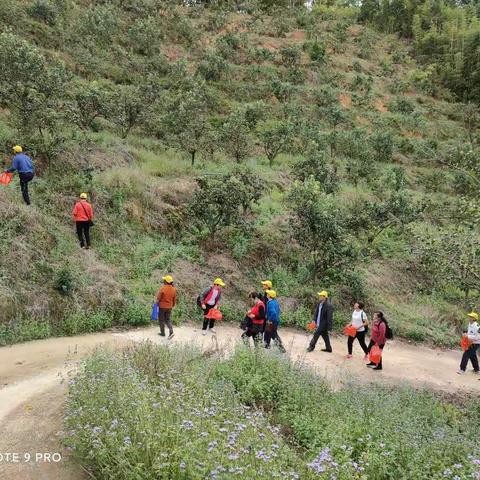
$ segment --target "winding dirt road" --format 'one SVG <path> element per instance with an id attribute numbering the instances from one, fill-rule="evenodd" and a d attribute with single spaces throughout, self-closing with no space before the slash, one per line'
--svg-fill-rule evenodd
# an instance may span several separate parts
<path id="1" fill-rule="evenodd" d="M 68 377 L 74 372 L 78 362 L 99 345 L 107 344 L 116 348 L 135 342 L 149 340 L 156 343 L 168 343 L 165 339 L 158 336 L 156 326 L 125 332 L 110 332 L 63 338 L 55 338 L 0 348 L 0 480 L 80 480 L 89 478 L 86 472 L 68 457 L 60 445 L 58 433 L 61 429 L 61 421 Z M 333 338 L 334 354 L 320 352 L 320 343 L 315 352 L 306 353 L 305 349 L 308 344 L 308 334 L 296 330 L 282 329 L 281 335 L 291 359 L 310 364 L 335 384 L 353 378 L 360 378 L 365 381 L 380 381 L 392 384 L 411 384 L 453 393 L 464 392 L 480 393 L 480 380 L 470 372 L 462 376 L 456 375 L 461 351 L 438 350 L 396 341 L 388 343 L 384 355 L 384 371 L 376 372 L 366 368 L 362 360 L 363 356 L 358 344 L 354 344 L 354 359 L 345 359 L 346 342 L 344 337 Z M 241 331 L 233 326 L 222 324 L 215 335 L 202 336 L 194 326 L 176 327 L 173 343 L 197 343 L 205 349 L 232 348 L 238 342 Z"/>

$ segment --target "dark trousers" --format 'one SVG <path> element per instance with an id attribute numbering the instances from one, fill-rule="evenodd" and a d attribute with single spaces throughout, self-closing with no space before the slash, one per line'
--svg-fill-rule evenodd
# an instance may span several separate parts
<path id="1" fill-rule="evenodd" d="M 372 340 L 371 339 L 367 348 L 367 353 L 369 353 L 371 349 L 375 344 L 376 343 Z M 378 365 L 379 368 L 382 368 L 383 356 L 383 354 L 380 361 L 380 362 Z M 382 351 L 383 352 L 384 345 L 378 345 Z"/>
<path id="2" fill-rule="evenodd" d="M 30 205 L 30 201 L 28 187 L 28 183 L 33 179 L 34 175 L 34 173 L 19 173 L 20 183 L 21 190 L 24 201 L 27 205 Z"/>
<path id="3" fill-rule="evenodd" d="M 275 345 L 281 350 L 279 351 L 285 352 L 285 349 L 283 345 L 280 337 L 278 334 L 278 325 L 271 322 L 266 322 L 266 325 L 264 333 L 264 340 L 266 348 L 270 348 L 270 343 L 273 338 Z"/>
<path id="4" fill-rule="evenodd" d="M 349 336 L 347 342 L 348 353 L 351 355 L 353 350 L 353 344 L 355 339 L 358 339 L 358 341 L 361 347 L 365 354 L 368 354 L 369 351 L 367 346 L 365 342 L 365 336 L 366 332 L 365 331 L 359 332 L 357 330 L 356 336 L 354 337 Z"/>
<path id="5" fill-rule="evenodd" d="M 214 328 L 215 322 L 215 320 L 213 319 L 209 319 L 205 318 L 205 316 L 213 307 L 214 306 L 206 305 L 206 307 L 203 311 L 203 313 L 204 317 L 202 330 L 207 330 L 207 327 L 211 329 Z"/>
<path id="6" fill-rule="evenodd" d="M 252 337 L 256 347 L 260 345 L 262 341 L 263 333 L 265 326 L 265 322 L 262 322 L 262 324 L 254 323 L 252 319 L 247 316 L 244 321 L 246 324 L 246 328 L 243 334 L 242 333 L 242 338 L 245 344 L 249 346 L 249 338 Z"/>
<path id="7" fill-rule="evenodd" d="M 77 221 L 76 224 L 76 230 L 77 234 L 80 244 L 81 248 L 85 246 L 90 247 L 90 236 L 89 232 L 90 228 L 90 222 L 88 221 Z"/>
<path id="8" fill-rule="evenodd" d="M 172 310 L 170 309 L 159 308 L 159 318 L 158 316 L 160 331 L 161 335 L 164 336 L 165 334 L 165 325 L 168 327 L 170 336 L 172 333 L 173 335 L 173 328 L 171 320 L 171 314 Z"/>
<path id="9" fill-rule="evenodd" d="M 330 342 L 328 330 L 323 328 L 317 328 L 310 343 L 310 348 L 312 351 L 315 347 L 318 340 L 321 335 L 323 339 L 325 344 L 325 349 L 328 351 L 332 351 L 331 343 Z"/>
<path id="10" fill-rule="evenodd" d="M 460 369 L 464 371 L 466 370 L 469 359 L 470 360 L 472 364 L 474 371 L 477 372 L 479 371 L 479 364 L 477 355 L 477 351 L 480 346 L 479 344 L 472 344 L 463 354 L 460 366 Z"/>

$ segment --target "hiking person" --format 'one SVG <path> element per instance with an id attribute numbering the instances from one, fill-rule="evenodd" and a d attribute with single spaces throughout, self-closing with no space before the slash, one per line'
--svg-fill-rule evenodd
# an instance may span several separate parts
<path id="1" fill-rule="evenodd" d="M 214 308 L 217 309 L 220 301 L 222 293 L 222 289 L 225 285 L 221 278 L 216 278 L 214 281 L 212 286 L 203 291 L 201 295 L 197 298 L 197 302 L 201 308 L 203 312 L 204 320 L 203 319 L 202 335 L 207 335 L 207 327 L 212 333 L 216 333 L 214 326 L 215 324 L 215 320 L 206 318 L 206 316 L 210 310 Z"/>
<path id="2" fill-rule="evenodd" d="M 12 159 L 12 166 L 4 171 L 12 173 L 16 170 L 18 172 L 20 180 L 20 185 L 23 198 L 26 205 L 30 205 L 30 200 L 28 188 L 28 184 L 34 177 L 35 171 L 32 159 L 27 155 L 23 152 L 23 148 L 19 145 L 15 145 L 13 148 L 14 155 Z"/>
<path id="3" fill-rule="evenodd" d="M 277 299 L 277 295 L 276 291 L 270 289 L 266 291 L 267 300 L 266 311 L 266 319 L 264 333 L 265 348 L 269 349 L 272 338 L 276 345 L 282 353 L 285 353 L 286 351 L 278 334 L 278 329 L 280 322 L 280 316 L 281 312 L 279 303 Z"/>
<path id="4" fill-rule="evenodd" d="M 328 298 L 328 292 L 324 290 L 318 293 L 319 299 L 313 318 L 313 321 L 317 327 L 307 350 L 309 352 L 313 351 L 320 336 L 322 336 L 326 347 L 320 351 L 331 353 L 332 349 L 328 332 L 332 330 L 333 326 L 333 307 Z"/>
<path id="5" fill-rule="evenodd" d="M 477 322 L 479 317 L 477 313 L 472 312 L 467 315 L 469 320 L 469 324 L 467 330 L 462 336 L 469 338 L 468 339 L 471 343 L 469 347 L 463 354 L 458 374 L 464 374 L 466 370 L 469 360 L 471 361 L 474 371 L 477 375 L 479 372 L 479 364 L 477 355 L 477 351 L 480 345 L 480 336 L 479 327 Z"/>
<path id="6" fill-rule="evenodd" d="M 259 345 L 262 339 L 262 334 L 264 327 L 266 316 L 266 312 L 265 305 L 260 294 L 256 292 L 249 293 L 249 299 L 253 305 L 247 314 L 247 322 L 246 329 L 242 335 L 242 338 L 247 346 L 248 345 L 250 336 L 253 338 L 255 346 Z"/>
<path id="7" fill-rule="evenodd" d="M 368 360 L 368 348 L 365 342 L 366 329 L 368 326 L 368 320 L 367 316 L 364 311 L 364 302 L 356 302 L 354 305 L 354 309 L 352 315 L 351 325 L 356 328 L 356 335 L 353 337 L 348 335 L 347 345 L 348 353 L 346 358 L 352 358 L 353 346 L 354 340 L 357 339 L 364 353 L 364 360 Z"/>
<path id="8" fill-rule="evenodd" d="M 268 302 L 267 291 L 272 289 L 273 285 L 272 281 L 268 280 L 261 281 L 263 293 L 260 293 L 260 298 L 263 302 L 266 308 Z M 266 322 L 265 321 L 262 333 L 263 337 L 265 334 Z"/>
<path id="9" fill-rule="evenodd" d="M 176 289 L 173 284 L 173 278 L 171 275 L 162 276 L 163 285 L 159 290 L 157 296 L 157 301 L 159 309 L 158 319 L 160 330 L 159 335 L 165 338 L 165 325 L 168 327 L 169 331 L 168 341 L 173 338 L 174 334 L 171 318 L 171 313 L 176 304 Z"/>
<path id="10" fill-rule="evenodd" d="M 374 313 L 373 318 L 371 337 L 369 344 L 367 348 L 369 354 L 374 345 L 378 345 L 382 352 L 383 353 L 383 349 L 386 343 L 387 327 L 387 323 L 383 312 L 379 311 Z M 377 365 L 376 363 L 370 362 L 366 365 L 374 370 L 382 370 L 383 354 L 380 361 Z"/>
<path id="11" fill-rule="evenodd" d="M 76 226 L 76 232 L 82 249 L 90 249 L 90 228 L 93 224 L 93 209 L 91 205 L 87 200 L 87 193 L 80 193 L 80 200 L 75 203 L 72 213 Z"/>

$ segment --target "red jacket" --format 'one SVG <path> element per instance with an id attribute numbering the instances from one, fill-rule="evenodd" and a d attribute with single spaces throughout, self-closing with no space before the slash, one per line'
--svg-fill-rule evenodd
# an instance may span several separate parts
<path id="1" fill-rule="evenodd" d="M 380 320 L 381 321 L 374 321 L 372 324 L 372 328 L 371 339 L 375 344 L 380 345 L 385 345 L 386 341 L 386 324 L 385 322 Z"/>
<path id="2" fill-rule="evenodd" d="M 85 200 L 81 200 L 75 203 L 72 213 L 74 221 L 78 222 L 83 221 L 88 221 L 93 219 L 93 209 L 91 205 Z"/>

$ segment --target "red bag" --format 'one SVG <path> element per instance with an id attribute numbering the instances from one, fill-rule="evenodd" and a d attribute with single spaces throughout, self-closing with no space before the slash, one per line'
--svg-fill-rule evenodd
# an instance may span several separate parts
<path id="1" fill-rule="evenodd" d="M 11 182 L 13 178 L 13 174 L 10 172 L 5 172 L 1 174 L 0 175 L 0 184 L 7 185 Z"/>
<path id="2" fill-rule="evenodd" d="M 460 344 L 463 351 L 467 351 L 470 347 L 472 344 L 472 342 L 466 336 L 462 336 Z"/>
<path id="3" fill-rule="evenodd" d="M 370 351 L 369 358 L 370 362 L 371 362 L 377 365 L 380 363 L 382 356 L 382 350 L 378 345 L 374 345 Z"/>
<path id="4" fill-rule="evenodd" d="M 316 330 L 317 327 L 315 322 L 310 322 L 307 326 L 307 328 L 306 326 L 307 331 L 311 332 L 315 330 Z"/>
<path id="5" fill-rule="evenodd" d="M 351 337 L 355 337 L 357 333 L 357 329 L 352 325 L 348 325 L 344 328 L 343 333 L 346 335 Z"/>
<path id="6" fill-rule="evenodd" d="M 222 320 L 223 316 L 220 310 L 212 308 L 212 309 L 209 310 L 205 316 L 205 319 Z"/>

